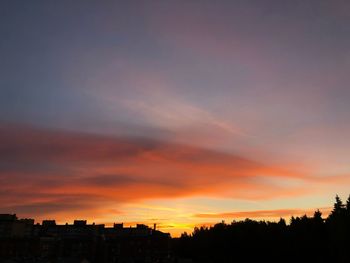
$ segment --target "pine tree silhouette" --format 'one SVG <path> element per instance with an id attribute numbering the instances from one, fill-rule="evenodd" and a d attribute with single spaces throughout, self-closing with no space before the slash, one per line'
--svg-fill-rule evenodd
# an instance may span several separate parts
<path id="1" fill-rule="evenodd" d="M 196 228 L 194 232 L 190 235 L 184 235 L 179 239 L 177 244 L 183 244 L 180 246 L 175 246 L 175 253 L 180 257 L 186 254 L 186 257 L 191 258 L 193 262 L 203 263 L 216 262 L 258 262 L 262 261 L 273 262 L 319 262 L 350 263 L 350 257 L 349 251 L 350 243 L 350 195 L 345 205 L 337 194 L 332 210 L 327 219 L 324 219 L 320 210 L 316 210 L 311 218 L 305 215 L 298 217 L 292 216 L 288 225 L 283 218 L 276 222 L 256 221 L 248 219 L 241 221 L 233 221 L 230 225 L 222 222 L 208 228 Z"/>

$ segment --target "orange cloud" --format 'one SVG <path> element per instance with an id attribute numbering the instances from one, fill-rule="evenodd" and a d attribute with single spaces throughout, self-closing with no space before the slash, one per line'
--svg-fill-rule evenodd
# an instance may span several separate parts
<path id="1" fill-rule="evenodd" d="M 199 195 L 211 195 L 253 199 L 273 198 L 277 196 L 296 195 L 306 192 L 302 184 L 288 186 L 269 181 L 265 178 L 281 178 L 301 181 L 309 178 L 302 173 L 289 169 L 271 166 L 242 156 L 225 153 L 188 145 L 176 144 L 153 139 L 136 137 L 116 137 L 40 129 L 28 126 L 0 125 L 0 183 L 2 187 L 0 198 L 2 205 L 1 212 L 16 212 L 31 216 L 38 215 L 84 214 L 88 213 L 99 214 L 107 213 L 113 205 L 140 200 L 155 198 L 170 198 Z"/>
<path id="2" fill-rule="evenodd" d="M 246 218 L 288 218 L 292 216 L 300 216 L 305 215 L 311 216 L 318 209 L 277 209 L 275 210 L 267 210 L 247 211 L 229 212 L 223 213 L 219 213 L 197 214 L 193 217 L 202 218 L 216 218 L 220 219 L 235 218 L 239 219 Z M 324 207 L 319 209 L 323 214 L 327 216 L 333 208 L 328 207 Z"/>

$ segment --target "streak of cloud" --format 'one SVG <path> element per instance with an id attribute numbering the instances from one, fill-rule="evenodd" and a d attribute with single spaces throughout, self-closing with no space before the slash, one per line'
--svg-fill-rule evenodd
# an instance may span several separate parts
<path id="1" fill-rule="evenodd" d="M 230 219 L 255 218 L 285 218 L 287 219 L 292 216 L 300 216 L 305 215 L 312 216 L 317 209 L 277 209 L 273 210 L 268 210 L 246 211 L 231 212 L 219 213 L 196 214 L 195 213 L 194 217 L 201 218 L 208 218 L 225 219 L 232 218 Z M 324 207 L 319 209 L 323 214 L 323 216 L 327 216 L 333 208 L 330 207 Z"/>
<path id="2" fill-rule="evenodd" d="M 293 195 L 302 190 L 303 184 L 288 188 L 267 182 L 263 185 L 264 178 L 289 178 L 302 181 L 308 179 L 300 172 L 289 169 L 271 166 L 249 158 L 193 146 L 184 145 L 147 138 L 133 137 L 116 137 L 42 129 L 30 126 L 10 125 L 1 125 L 0 130 L 0 179 L 3 193 L 0 198 L 4 205 L 2 209 L 28 213 L 37 211 L 41 208 L 42 213 L 49 214 L 52 210 L 50 203 L 60 211 L 65 210 L 64 203 L 70 198 L 75 196 L 77 200 L 81 199 L 92 208 L 106 204 L 117 203 L 156 198 L 172 198 L 197 195 L 224 195 L 228 197 L 262 199 L 276 197 L 287 192 Z M 65 209 L 70 212 L 76 207 L 79 211 L 84 205 L 78 202 L 74 207 L 74 202 Z"/>

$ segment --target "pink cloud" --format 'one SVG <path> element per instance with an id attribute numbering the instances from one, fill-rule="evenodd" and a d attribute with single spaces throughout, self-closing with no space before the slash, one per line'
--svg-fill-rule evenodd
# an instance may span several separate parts
<path id="1" fill-rule="evenodd" d="M 211 150 L 203 148 L 139 137 L 116 137 L 41 129 L 29 126 L 3 125 L 0 128 L 0 182 L 2 186 L 0 197 L 2 204 L 1 212 L 14 212 L 37 215 L 68 214 L 79 214 L 93 211 L 102 213 L 110 209 L 110 205 L 155 198 L 172 198 L 201 195 L 212 196 L 222 196 L 257 200 L 274 198 L 284 196 L 296 196 L 307 193 L 307 189 L 303 183 L 315 179 L 291 168 L 284 168 L 268 165 L 250 158 Z M 283 181 L 287 179 L 300 181 L 300 184 L 287 186 L 269 182 L 266 178 Z"/>

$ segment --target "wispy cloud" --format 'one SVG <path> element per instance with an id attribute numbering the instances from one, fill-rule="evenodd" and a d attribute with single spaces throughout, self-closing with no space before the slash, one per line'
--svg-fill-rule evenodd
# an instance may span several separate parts
<path id="1" fill-rule="evenodd" d="M 229 212 L 221 213 L 213 213 L 199 214 L 195 214 L 194 217 L 200 218 L 231 219 L 254 218 L 285 218 L 287 219 L 292 216 L 300 216 L 305 215 L 311 216 L 317 209 L 276 209 L 274 210 L 268 210 L 246 211 Z M 330 207 L 323 207 L 321 208 L 317 208 L 326 216 L 329 214 L 332 208 Z"/>
<path id="2" fill-rule="evenodd" d="M 134 213 L 144 210 L 139 219 L 144 221 L 151 216 L 147 211 L 152 210 L 156 215 L 166 213 L 168 217 L 176 217 L 173 222 L 162 222 L 163 225 L 173 225 L 178 234 L 181 225 L 187 225 L 184 215 L 191 216 L 191 212 L 187 210 L 179 213 L 176 207 L 167 210 L 162 208 L 157 212 L 153 206 L 147 209 L 145 202 L 152 200 L 185 198 L 201 196 L 258 201 L 276 200 L 276 198 L 298 197 L 319 191 L 322 187 L 341 184 L 347 176 L 323 177 L 314 177 L 295 167 L 281 167 L 262 162 L 253 156 L 241 156 L 194 146 L 143 137 L 110 136 L 45 129 L 30 126 L 1 124 L 0 129 L 0 178 L 1 190 L 0 194 L 1 212 L 12 212 L 24 216 L 35 217 L 40 220 L 47 217 L 56 218 L 61 222 L 72 220 L 77 217 L 85 217 L 90 220 L 105 222 L 121 216 L 127 221 L 133 217 L 123 215 L 123 209 L 131 208 Z M 273 211 L 265 210 L 263 211 L 208 214 L 199 213 L 192 217 L 191 225 L 196 225 L 200 218 L 226 218 L 287 216 L 301 213 L 305 210 L 279 210 Z"/>

